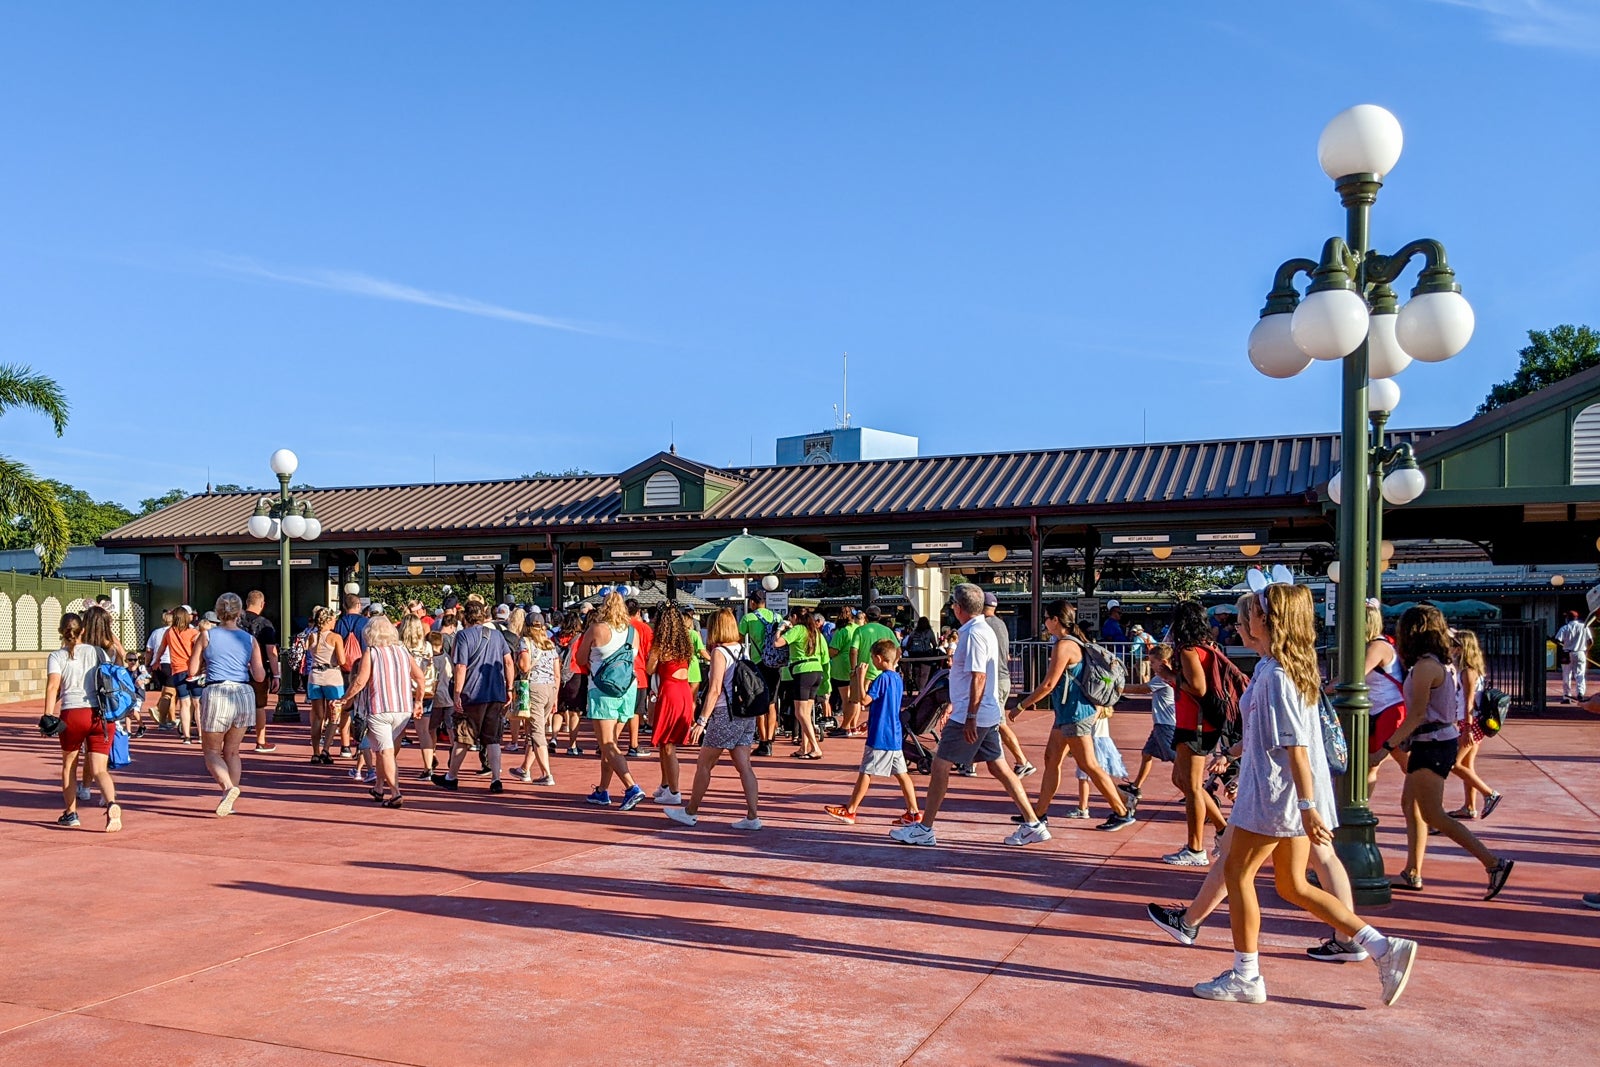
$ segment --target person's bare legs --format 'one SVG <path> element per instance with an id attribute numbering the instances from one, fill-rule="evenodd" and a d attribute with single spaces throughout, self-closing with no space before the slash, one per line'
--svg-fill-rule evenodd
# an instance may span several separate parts
<path id="1" fill-rule="evenodd" d="M 907 811 L 915 813 L 919 810 L 917 801 L 914 781 L 908 773 L 896 774 L 896 780 L 901 788 Z M 866 790 L 862 787 L 863 796 Z M 854 806 L 850 810 L 855 811 Z M 855 803 L 860 804 L 858 799 Z"/>
<path id="2" fill-rule="evenodd" d="M 597 736 L 601 766 L 600 790 L 607 791 L 613 774 L 619 779 L 625 788 L 633 788 L 635 784 L 630 772 L 626 757 L 618 744 L 621 733 L 622 723 L 616 720 L 594 719 L 592 723 Z"/>
<path id="3" fill-rule="evenodd" d="M 927 795 L 923 810 L 923 825 L 931 826 L 941 807 L 948 788 L 950 774 L 953 764 L 949 761 L 941 758 L 936 755 L 931 766 Z"/>
<path id="4" fill-rule="evenodd" d="M 1068 748 L 1065 738 L 1059 729 L 1052 728 L 1047 740 L 1041 771 L 1039 799 L 1033 807 L 1039 817 L 1047 816 L 1051 805 L 1060 785 L 1064 761 Z"/>
<path id="5" fill-rule="evenodd" d="M 1489 871 L 1500 861 L 1471 831 L 1443 810 L 1444 779 L 1427 769 L 1407 775 L 1402 794 L 1403 805 L 1407 805 L 1408 855 L 1407 870 L 1420 878 L 1427 847 L 1427 826 L 1435 828 L 1472 854 Z"/>
<path id="6" fill-rule="evenodd" d="M 758 805 L 759 796 L 757 779 L 751 763 L 751 746 L 740 746 L 731 750 L 730 754 L 738 771 L 746 804 L 747 818 L 754 821 L 759 818 Z"/>
<path id="7" fill-rule="evenodd" d="M 1471 744 L 1462 748 L 1452 773 L 1463 782 L 1464 802 L 1464 809 L 1473 813 L 1477 812 L 1476 794 L 1482 794 L 1485 799 L 1494 794 L 1495 790 L 1476 772 L 1476 761 L 1481 745 Z"/>
<path id="8" fill-rule="evenodd" d="M 1214 799 L 1203 788 L 1206 757 L 1196 752 L 1185 742 L 1175 746 L 1177 758 L 1174 764 L 1172 780 L 1184 798 L 1187 836 L 1186 847 L 1195 852 L 1204 852 L 1204 827 L 1208 821 L 1220 831 L 1227 825 Z"/>
<path id="9" fill-rule="evenodd" d="M 658 744 L 658 759 L 661 771 L 661 787 L 673 794 L 679 794 L 679 783 L 680 771 L 677 753 L 677 745 L 672 743 Z"/>
<path id="10" fill-rule="evenodd" d="M 1198 925 L 1206 920 L 1227 897 L 1228 892 L 1225 874 L 1225 868 L 1232 829 L 1225 829 L 1219 840 L 1219 853 L 1217 861 L 1211 863 L 1205 879 L 1191 904 L 1185 910 L 1184 921 L 1193 925 Z"/>
<path id="11" fill-rule="evenodd" d="M 1039 817 L 1028 798 L 1021 780 L 1004 759 L 988 761 L 985 765 L 991 775 L 1001 783 L 1007 794 L 1021 813 L 1025 822 L 1031 824 L 1037 822 Z M 930 783 L 930 801 L 932 791 Z M 948 781 L 948 771 L 945 780 Z"/>
<path id="12" fill-rule="evenodd" d="M 378 787 L 380 791 L 396 797 L 401 794 L 395 749 L 391 747 L 378 750 L 376 756 Z"/>
<path id="13" fill-rule="evenodd" d="M 223 732 L 201 732 L 201 739 L 204 761 L 207 769 L 225 795 L 239 786 L 240 769 L 238 751 L 239 741 L 244 732 L 242 728 L 236 728 Z M 231 759 L 226 748 L 231 742 L 232 748 Z"/>
<path id="14" fill-rule="evenodd" d="M 1088 776 L 1089 780 L 1108 802 L 1117 817 L 1127 816 L 1127 807 L 1114 781 L 1099 763 L 1095 753 L 1092 736 L 1066 736 L 1066 744 L 1076 764 Z"/>
<path id="15" fill-rule="evenodd" d="M 1006 718 L 1002 717 L 998 727 L 1001 741 L 1008 756 L 1016 766 L 1028 766 L 1029 762 L 1010 723 Z"/>
<path id="16" fill-rule="evenodd" d="M 61 775 L 62 791 L 64 806 L 63 813 L 76 813 L 78 804 L 77 787 L 80 769 L 81 749 L 62 752 Z"/>
<path id="17" fill-rule="evenodd" d="M 702 746 L 699 753 L 691 796 L 684 810 L 693 817 L 697 814 L 710 782 L 712 771 L 725 750 L 706 746 Z M 746 761 L 748 764 L 748 749 L 746 749 Z"/>
<path id="18" fill-rule="evenodd" d="M 106 832 L 118 832 L 121 828 L 121 810 L 117 798 L 115 784 L 109 769 L 109 757 L 104 754 L 95 753 L 91 751 L 88 755 L 89 767 L 94 780 L 101 792 L 105 806 L 106 818 Z"/>
<path id="19" fill-rule="evenodd" d="M 801 752 L 821 755 L 821 745 L 815 727 L 813 718 L 814 700 L 796 701 L 794 703 L 794 711 L 800 739 Z"/>
<path id="20" fill-rule="evenodd" d="M 195 714 L 195 700 L 191 697 L 180 697 L 179 702 L 179 713 L 182 739 L 186 742 L 192 741 L 192 737 Z"/>

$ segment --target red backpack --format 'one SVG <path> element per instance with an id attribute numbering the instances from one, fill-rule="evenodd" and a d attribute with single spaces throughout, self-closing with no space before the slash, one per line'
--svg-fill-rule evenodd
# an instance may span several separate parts
<path id="1" fill-rule="evenodd" d="M 1207 688 L 1206 695 L 1198 699 L 1203 724 L 1206 732 L 1222 731 L 1238 723 L 1239 702 L 1249 680 L 1216 645 L 1209 645 L 1204 648 L 1210 654 L 1202 656 Z"/>

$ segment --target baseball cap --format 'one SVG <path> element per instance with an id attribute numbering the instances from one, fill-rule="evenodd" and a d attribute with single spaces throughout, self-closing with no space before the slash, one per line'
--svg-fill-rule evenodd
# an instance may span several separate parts
<path id="1" fill-rule="evenodd" d="M 528 608 L 528 615 L 541 616 L 543 615 L 541 607 L 535 603 Z"/>
<path id="2" fill-rule="evenodd" d="M 998 607 L 998 600 L 996 595 L 992 592 L 985 592 L 983 595 L 983 602 L 985 607 Z"/>
<path id="3" fill-rule="evenodd" d="M 865 609 L 865 614 L 868 619 L 876 620 L 882 617 L 882 611 L 875 603 Z"/>
<path id="4" fill-rule="evenodd" d="M 1121 607 L 1120 601 L 1116 599 L 1110 599 L 1107 603 L 1107 611 Z"/>
<path id="5" fill-rule="evenodd" d="M 505 604 L 500 604 L 495 609 L 494 615 L 497 620 L 502 620 L 509 619 L 511 612 L 509 605 Z"/>
<path id="6" fill-rule="evenodd" d="M 220 624 L 220 619 L 214 610 L 209 610 L 202 615 L 203 621 L 215 624 Z"/>

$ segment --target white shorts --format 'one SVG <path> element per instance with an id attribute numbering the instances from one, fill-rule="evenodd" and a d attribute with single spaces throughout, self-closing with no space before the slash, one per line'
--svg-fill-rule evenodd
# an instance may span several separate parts
<path id="1" fill-rule="evenodd" d="M 412 718 L 411 712 L 407 710 L 397 711 L 373 712 L 368 719 L 366 739 L 372 749 L 378 751 L 388 751 L 395 749 L 397 738 L 403 735 L 406 725 Z"/>
<path id="2" fill-rule="evenodd" d="M 202 688 L 200 694 L 201 712 L 200 727 L 203 732 L 224 733 L 234 729 L 249 730 L 256 725 L 256 711 L 254 691 L 249 684 L 241 682 L 219 682 L 209 684 Z"/>

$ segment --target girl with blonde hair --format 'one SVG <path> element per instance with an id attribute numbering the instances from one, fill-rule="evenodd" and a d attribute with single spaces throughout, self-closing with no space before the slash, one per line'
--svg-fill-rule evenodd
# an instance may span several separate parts
<path id="1" fill-rule="evenodd" d="M 307 655 L 308 682 L 307 696 L 311 709 L 311 764 L 333 765 L 333 758 L 329 749 L 339 723 L 338 705 L 344 696 L 345 642 L 335 631 L 339 613 L 324 605 L 313 608 L 311 619 L 313 633 Z"/>
<path id="2" fill-rule="evenodd" d="M 1365 654 L 1365 678 L 1369 693 L 1370 706 L 1368 790 L 1370 795 L 1377 780 L 1379 768 L 1385 756 L 1394 755 L 1396 763 L 1404 769 L 1404 753 L 1390 753 L 1382 747 L 1404 719 L 1405 703 L 1402 685 L 1404 675 L 1395 646 L 1384 637 L 1384 622 L 1380 601 L 1368 599 L 1365 608 L 1366 649 Z"/>
<path id="3" fill-rule="evenodd" d="M 1459 706 L 1457 726 L 1461 742 L 1460 750 L 1452 773 L 1462 780 L 1464 789 L 1464 806 L 1448 814 L 1459 820 L 1488 819 L 1503 798 L 1476 772 L 1476 759 L 1485 736 L 1477 720 L 1477 706 L 1485 688 L 1486 662 L 1476 634 L 1470 630 L 1458 629 L 1454 635 L 1452 650 L 1459 681 Z M 1481 815 L 1477 808 L 1476 796 L 1481 793 L 1485 799 Z"/>
<path id="4" fill-rule="evenodd" d="M 519 672 L 527 678 L 527 702 L 525 711 L 520 704 L 516 712 L 517 721 L 525 739 L 526 748 L 522 767 L 513 770 L 513 774 L 524 782 L 544 786 L 554 786 L 555 780 L 549 759 L 548 740 L 554 730 L 558 689 L 557 678 L 559 653 L 542 622 L 528 622 L 523 631 L 523 643 L 518 665 Z"/>
<path id="5" fill-rule="evenodd" d="M 701 712 L 691 726 L 689 742 L 701 741 L 701 746 L 690 798 L 686 804 L 664 806 L 664 814 L 673 821 L 692 826 L 697 823 L 699 810 L 711 779 L 712 772 L 724 752 L 730 753 L 740 778 L 746 805 L 746 817 L 731 824 L 735 829 L 755 831 L 762 828 L 758 807 L 758 785 L 751 761 L 751 750 L 755 743 L 758 718 L 732 718 L 730 711 L 734 664 L 745 656 L 742 637 L 732 610 L 723 608 L 712 619 L 708 640 L 713 659 Z"/>
<path id="6" fill-rule="evenodd" d="M 639 652 L 632 642 L 634 634 L 623 597 L 612 591 L 591 615 L 589 625 L 579 642 L 575 657 L 587 666 L 591 679 L 588 692 L 586 717 L 590 720 L 596 735 L 601 768 L 599 785 L 587 798 L 587 803 L 597 806 L 610 806 L 609 784 L 614 775 L 626 786 L 620 805 L 623 811 L 634 809 L 646 796 L 631 776 L 625 754 L 617 742 L 623 727 L 635 712 L 637 701 L 636 670 L 625 691 L 619 696 L 607 696 L 593 680 L 609 657 L 626 649 L 635 659 Z"/>

